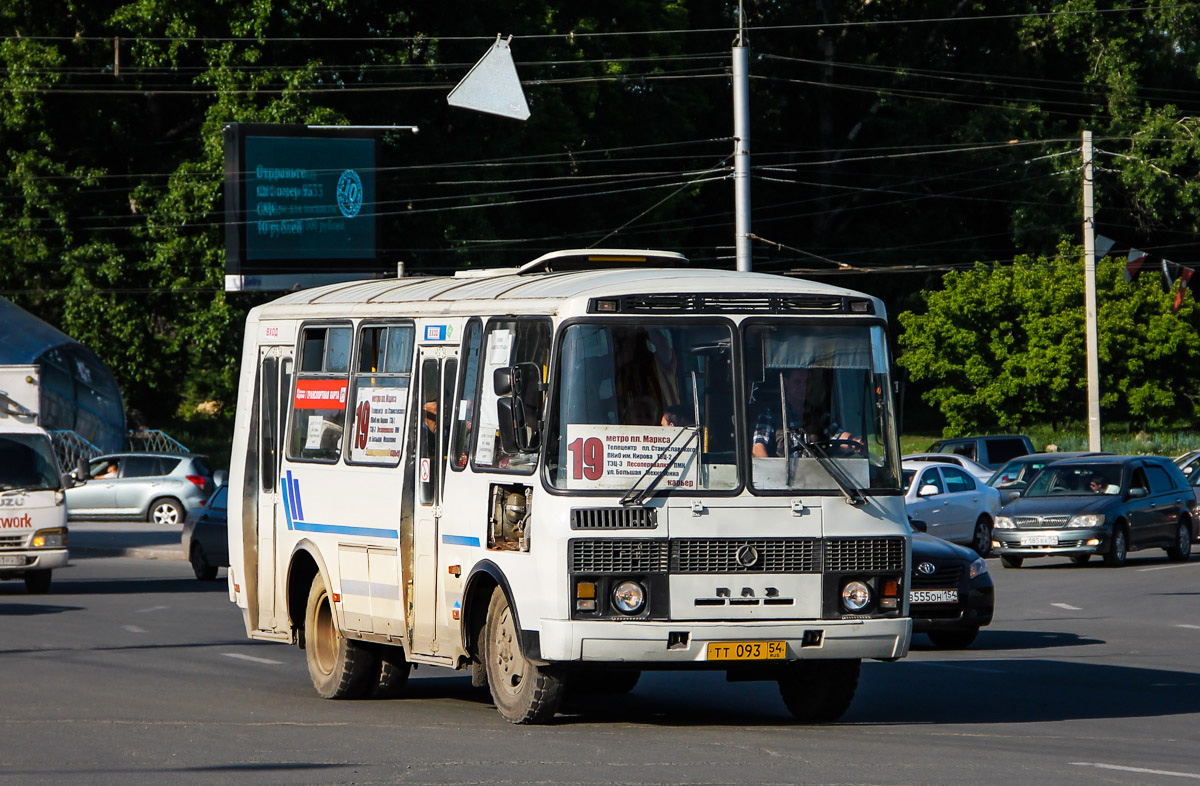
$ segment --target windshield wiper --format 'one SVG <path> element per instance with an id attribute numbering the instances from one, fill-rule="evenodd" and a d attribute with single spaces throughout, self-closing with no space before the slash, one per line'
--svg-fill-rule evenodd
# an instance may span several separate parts
<path id="1" fill-rule="evenodd" d="M 799 443 L 803 451 L 813 458 L 815 458 L 840 488 L 844 495 L 847 503 L 856 506 L 866 504 L 866 499 L 851 477 L 826 453 L 814 443 L 802 439 Z"/>
<path id="2" fill-rule="evenodd" d="M 627 492 L 620 498 L 620 504 L 626 506 L 642 504 L 691 443 L 700 434 L 700 426 L 694 427 L 683 427 L 667 446 L 663 448 L 651 464 L 637 479 Z M 639 485 L 671 449 L 675 450 L 674 455 L 664 463 L 644 489 L 638 490 Z M 684 433 L 690 431 L 687 437 L 677 449 L 676 444 Z"/>

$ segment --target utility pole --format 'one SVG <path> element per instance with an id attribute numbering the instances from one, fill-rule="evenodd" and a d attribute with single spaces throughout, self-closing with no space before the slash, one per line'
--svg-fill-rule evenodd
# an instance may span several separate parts
<path id="1" fill-rule="evenodd" d="M 735 237 L 736 271 L 741 272 L 750 272 L 752 268 L 750 209 L 750 124 L 749 101 L 748 58 L 744 28 L 744 11 L 739 0 L 739 30 L 736 44 L 732 49 L 732 65 L 734 132 Z"/>
<path id="2" fill-rule="evenodd" d="M 1092 137 L 1091 131 L 1085 129 L 1082 133 L 1083 179 L 1083 224 L 1086 330 L 1086 358 L 1087 374 L 1089 451 L 1101 451 L 1101 437 L 1099 399 L 1098 348 L 1094 208 L 1093 193 L 1094 171 Z"/>

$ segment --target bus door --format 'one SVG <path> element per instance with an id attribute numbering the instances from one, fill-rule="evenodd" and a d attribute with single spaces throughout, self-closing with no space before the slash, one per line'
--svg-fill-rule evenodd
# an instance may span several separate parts
<path id="1" fill-rule="evenodd" d="M 257 627 L 262 630 L 274 630 L 280 627 L 276 619 L 276 610 L 283 610 L 282 600 L 277 606 L 276 565 L 276 521 L 283 516 L 282 502 L 279 490 L 279 476 L 283 436 L 290 393 L 294 350 L 291 346 L 260 347 L 259 453 L 260 457 L 258 507 L 256 520 L 257 568 Z"/>
<path id="2" fill-rule="evenodd" d="M 421 346 L 418 352 L 418 419 L 414 488 L 415 492 L 413 548 L 415 553 L 413 591 L 414 615 L 412 650 L 420 654 L 438 654 L 437 619 L 445 611 L 439 607 L 443 577 L 438 569 L 438 544 L 450 426 L 452 419 L 458 348 L 453 346 Z"/>

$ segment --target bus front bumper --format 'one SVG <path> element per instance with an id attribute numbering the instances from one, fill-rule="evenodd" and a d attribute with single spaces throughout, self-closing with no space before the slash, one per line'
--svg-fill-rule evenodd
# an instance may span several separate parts
<path id="1" fill-rule="evenodd" d="M 68 549 L 63 549 L 36 549 L 13 552 L 3 552 L 4 564 L 0 564 L 0 578 L 18 578 L 31 571 L 54 569 L 68 566 Z"/>
<path id="2" fill-rule="evenodd" d="M 634 662 L 646 665 L 658 664 L 664 667 L 707 664 L 714 668 L 726 668 L 731 661 L 711 658 L 708 644 L 785 642 L 787 660 L 810 659 L 869 659 L 892 660 L 904 657 L 909 649 L 913 624 L 909 617 L 868 620 L 815 620 L 796 622 L 739 622 L 736 627 L 726 622 L 586 621 L 541 620 L 539 659 L 547 661 Z"/>

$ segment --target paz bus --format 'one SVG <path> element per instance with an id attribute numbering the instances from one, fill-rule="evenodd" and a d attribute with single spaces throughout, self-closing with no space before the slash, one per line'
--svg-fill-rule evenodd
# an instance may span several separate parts
<path id="1" fill-rule="evenodd" d="M 720 670 L 732 681 L 775 680 L 788 709 L 804 723 L 836 720 L 853 701 L 862 659 L 895 660 L 907 655 L 911 636 L 907 589 L 910 537 L 902 495 L 884 311 L 880 300 L 845 289 L 771 275 L 692 269 L 677 252 L 592 249 L 549 253 L 519 268 L 337 284 L 299 291 L 253 309 L 246 320 L 231 474 L 229 526 L 229 591 L 252 638 L 289 642 L 304 649 L 312 683 L 323 698 L 401 695 L 413 666 L 427 663 L 466 671 L 512 724 L 550 720 L 571 683 L 614 693 L 631 690 L 643 670 Z"/>

